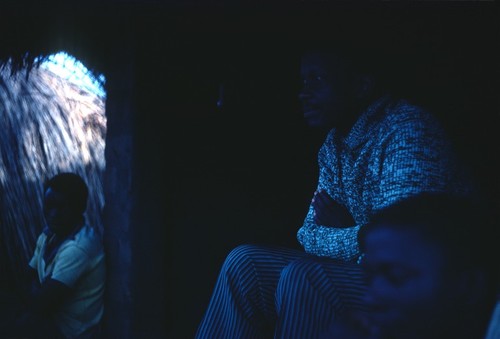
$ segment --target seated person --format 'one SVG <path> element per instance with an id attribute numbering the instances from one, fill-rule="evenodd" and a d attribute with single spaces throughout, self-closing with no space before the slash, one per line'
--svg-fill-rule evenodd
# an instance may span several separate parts
<path id="1" fill-rule="evenodd" d="M 19 316 L 12 331 L 13 335 L 25 338 L 93 338 L 97 335 L 103 312 L 103 297 L 105 281 L 105 262 L 102 242 L 97 232 L 89 225 L 85 223 L 84 214 L 87 205 L 88 187 L 81 177 L 73 173 L 61 173 L 50 179 L 44 186 L 43 211 L 46 222 L 46 227 L 38 238 L 34 254 L 29 264 L 28 270 L 32 280 L 31 289 L 26 295 L 25 306 Z"/>
<path id="2" fill-rule="evenodd" d="M 423 194 L 395 204 L 376 213 L 359 234 L 359 242 L 364 255 L 361 263 L 368 282 L 365 298 L 369 311 L 338 320 L 323 338 L 365 339 L 446 338 L 485 338 L 498 291 L 498 273 L 495 250 L 494 237 L 484 226 L 489 224 L 488 214 L 483 207 L 475 202 L 439 194 Z"/>
<path id="3" fill-rule="evenodd" d="M 405 198 L 424 192 L 447 192 L 461 196 L 467 196 L 476 190 L 474 181 L 461 161 L 444 127 L 434 114 L 416 104 L 394 95 L 376 75 L 368 59 L 375 52 L 361 53 L 343 45 L 307 47 L 301 56 L 300 69 L 303 85 L 299 95 L 307 125 L 324 133 L 325 138 L 318 152 L 318 174 L 317 188 L 301 227 L 297 230 L 297 239 L 304 250 L 254 244 L 243 244 L 230 251 L 221 267 L 206 309 L 198 326 L 195 339 L 225 338 L 300 338 L 314 339 L 329 328 L 330 322 L 349 310 L 363 310 L 365 306 L 362 297 L 366 288 L 363 273 L 358 261 L 360 255 L 357 236 L 374 212 Z"/>

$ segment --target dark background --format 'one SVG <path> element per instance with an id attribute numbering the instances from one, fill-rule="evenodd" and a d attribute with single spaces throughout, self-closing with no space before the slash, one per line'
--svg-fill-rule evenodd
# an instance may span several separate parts
<path id="1" fill-rule="evenodd" d="M 498 188 L 498 144 L 497 140 L 498 112 L 498 10 L 494 3 L 458 2 L 340 2 L 326 1 L 254 2 L 108 1 L 49 5 L 12 6 L 2 22 L 4 48 L 1 56 L 23 53 L 27 50 L 36 55 L 64 48 L 95 70 L 106 75 L 119 62 L 132 66 L 131 77 L 126 78 L 132 94 L 133 178 L 134 221 L 130 234 L 133 257 L 132 265 L 126 268 L 134 278 L 132 282 L 133 327 L 131 337 L 192 338 L 207 304 L 219 269 L 226 254 L 237 245 L 250 242 L 299 247 L 295 235 L 303 220 L 316 184 L 316 154 L 325 133 L 309 129 L 303 122 L 297 96 L 300 87 L 299 70 L 300 48 L 309 43 L 342 43 L 360 48 L 377 67 L 377 74 L 397 93 L 433 110 L 448 130 L 459 152 L 496 203 Z M 118 113 L 113 122 L 110 130 L 120 129 Z M 223 87 L 223 106 L 217 107 Z"/>
<path id="2" fill-rule="evenodd" d="M 458 8 L 440 12 L 436 9 L 369 7 L 362 10 L 350 6 L 324 11 L 316 8 L 309 11 L 244 12 L 236 14 L 187 17 L 186 33 L 171 37 L 173 51 L 164 50 L 168 60 L 174 60 L 166 73 L 174 74 L 171 87 L 155 84 L 147 91 L 156 95 L 173 91 L 173 101 L 156 108 L 156 113 L 165 116 L 166 133 L 158 133 L 160 139 L 166 138 L 170 155 L 165 160 L 166 172 L 172 171 L 167 185 L 171 209 L 168 215 L 167 239 L 171 239 L 167 251 L 167 286 L 174 291 L 168 304 L 174 333 L 193 333 L 207 303 L 219 269 L 226 254 L 237 244 L 252 242 L 298 247 L 295 235 L 303 220 L 316 182 L 316 153 L 324 134 L 308 129 L 303 123 L 297 97 L 299 87 L 299 48 L 312 41 L 336 44 L 338 40 L 365 47 L 366 57 L 374 59 L 380 67 L 379 74 L 396 92 L 435 111 L 447 127 L 462 155 L 489 189 L 495 189 L 496 135 L 497 111 L 493 109 L 498 88 L 494 64 L 496 32 L 487 12 L 477 13 Z M 225 85 L 225 104 L 222 110 L 217 110 L 218 85 Z"/>
<path id="3" fill-rule="evenodd" d="M 174 292 L 172 301 L 168 303 L 173 326 L 178 326 L 180 333 L 186 329 L 193 331 L 206 306 L 220 266 L 229 250 L 238 244 L 254 242 L 297 247 L 295 235 L 303 220 L 316 182 L 316 153 L 324 134 L 307 128 L 303 123 L 296 95 L 300 87 L 298 75 L 298 51 L 302 44 L 314 40 L 334 43 L 341 38 L 366 47 L 366 56 L 379 62 L 381 75 L 400 94 L 434 110 L 445 123 L 463 156 L 490 186 L 498 152 L 490 153 L 498 143 L 490 132 L 497 119 L 492 109 L 497 90 L 493 59 L 496 38 L 487 13 L 462 12 L 458 9 L 454 12 L 396 8 L 376 8 L 363 10 L 344 8 L 335 11 L 277 12 L 270 14 L 255 12 L 192 19 L 191 23 L 206 30 L 185 33 L 179 37 L 173 36 L 173 58 L 175 66 L 171 89 L 176 95 L 168 107 L 158 107 L 156 112 L 174 121 L 163 135 L 169 140 L 171 154 L 166 160 L 166 169 L 174 171 L 167 186 L 171 198 L 167 237 L 172 240 L 168 249 L 168 282 Z M 224 82 L 227 95 L 225 105 L 220 112 L 216 106 L 218 86 Z M 153 85 L 150 93 L 163 92 L 166 87 Z"/>

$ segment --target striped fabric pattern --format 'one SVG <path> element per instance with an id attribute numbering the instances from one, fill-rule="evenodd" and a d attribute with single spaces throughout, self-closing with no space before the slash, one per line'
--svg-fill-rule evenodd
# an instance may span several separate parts
<path id="1" fill-rule="evenodd" d="M 498 300 L 494 308 L 490 321 L 486 335 L 485 339 L 496 339 L 500 338 L 500 300 Z"/>
<path id="2" fill-rule="evenodd" d="M 208 307 L 196 334 L 196 339 L 271 338 L 318 338 L 334 317 L 350 309 L 362 309 L 362 296 L 364 292 L 364 279 L 358 264 L 340 262 L 327 258 L 319 258 L 300 251 L 284 248 L 253 245 L 240 245 L 230 252 L 222 267 Z"/>

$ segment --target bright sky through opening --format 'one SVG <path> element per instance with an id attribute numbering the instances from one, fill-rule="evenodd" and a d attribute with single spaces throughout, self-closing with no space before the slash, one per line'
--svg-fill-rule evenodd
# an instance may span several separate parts
<path id="1" fill-rule="evenodd" d="M 85 89 L 105 99 L 106 94 L 104 89 L 105 79 L 104 75 L 98 75 L 97 78 L 79 61 L 65 52 L 61 52 L 51 55 L 40 65 L 40 66 L 48 69 L 59 76 L 72 82 L 81 88 Z"/>

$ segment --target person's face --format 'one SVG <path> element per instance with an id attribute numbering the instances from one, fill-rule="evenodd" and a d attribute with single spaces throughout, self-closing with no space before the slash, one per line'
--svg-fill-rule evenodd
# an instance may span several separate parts
<path id="1" fill-rule="evenodd" d="M 318 52 L 310 52 L 303 55 L 301 61 L 301 75 L 303 86 L 299 94 L 299 99 L 302 105 L 304 117 L 308 125 L 315 127 L 333 127 L 341 122 L 348 112 L 349 100 L 349 78 L 342 60 L 336 60 L 334 56 L 322 54 Z"/>
<path id="2" fill-rule="evenodd" d="M 45 193 L 43 202 L 43 206 L 44 216 L 48 227 L 55 233 L 64 233 L 68 231 L 73 225 L 75 221 L 75 214 L 69 204 L 67 198 L 64 194 L 56 192 L 49 188 Z"/>
<path id="3" fill-rule="evenodd" d="M 449 301 L 454 299 L 453 294 L 453 283 L 449 281 L 445 273 L 445 260 L 439 248 L 435 245 L 424 241 L 417 232 L 408 230 L 397 230 L 393 228 L 379 227 L 368 232 L 365 238 L 365 254 L 362 265 L 368 280 L 368 290 L 366 296 L 366 301 L 370 309 L 368 317 L 370 322 L 379 328 L 388 329 L 390 333 L 398 338 L 412 338 L 425 333 L 430 329 L 438 325 L 434 322 L 443 321 L 443 315 L 449 314 L 451 305 Z"/>

